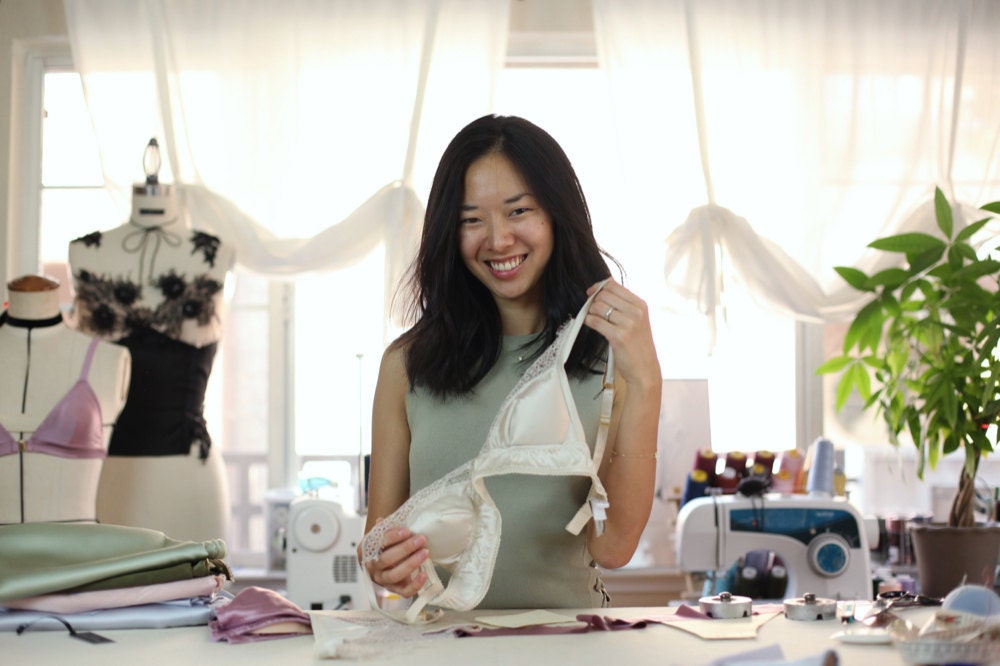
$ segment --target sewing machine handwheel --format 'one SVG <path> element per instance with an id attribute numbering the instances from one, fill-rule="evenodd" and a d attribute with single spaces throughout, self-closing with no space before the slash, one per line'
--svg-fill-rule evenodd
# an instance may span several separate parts
<path id="1" fill-rule="evenodd" d="M 824 533 L 814 538 L 809 544 L 807 554 L 809 564 L 815 573 L 821 576 L 832 578 L 840 575 L 846 571 L 850 562 L 850 546 L 846 540 L 838 534 L 830 533 Z"/>

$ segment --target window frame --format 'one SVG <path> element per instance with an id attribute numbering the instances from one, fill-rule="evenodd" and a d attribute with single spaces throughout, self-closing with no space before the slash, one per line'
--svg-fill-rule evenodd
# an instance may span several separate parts
<path id="1" fill-rule="evenodd" d="M 11 148 L 14 155 L 20 154 L 22 169 L 16 169 L 12 179 L 11 193 L 16 196 L 15 205 L 10 208 L 17 211 L 16 219 L 9 222 L 8 237 L 14 249 L 11 259 L 15 262 L 8 274 L 19 275 L 38 272 L 40 268 L 40 214 L 42 183 L 42 122 L 45 111 L 43 107 L 45 74 L 57 71 L 74 71 L 69 41 L 58 40 L 42 43 L 15 44 L 15 63 L 20 59 L 24 63 L 19 87 L 15 78 L 12 86 L 20 113 L 12 124 Z"/>

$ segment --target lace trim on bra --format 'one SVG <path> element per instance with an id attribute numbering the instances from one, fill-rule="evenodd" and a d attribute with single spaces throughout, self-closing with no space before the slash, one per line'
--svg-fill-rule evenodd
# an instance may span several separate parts
<path id="1" fill-rule="evenodd" d="M 406 525 L 415 507 L 423 506 L 426 500 L 439 494 L 443 489 L 460 482 L 466 489 L 471 501 L 471 479 L 473 468 L 469 465 L 462 465 L 415 493 L 411 499 L 390 516 L 373 527 L 368 536 L 362 543 L 362 561 L 367 562 L 376 560 L 381 552 L 381 546 L 386 532 L 391 529 Z M 509 392 L 494 418 L 489 433 L 494 432 L 501 417 L 527 384 L 554 366 L 558 358 L 562 340 L 572 322 L 570 319 L 559 328 L 555 342 L 547 347 L 543 352 L 525 371 L 513 389 Z M 539 456 L 550 460 L 552 452 L 539 452 Z M 523 448 L 520 455 L 524 455 Z"/>

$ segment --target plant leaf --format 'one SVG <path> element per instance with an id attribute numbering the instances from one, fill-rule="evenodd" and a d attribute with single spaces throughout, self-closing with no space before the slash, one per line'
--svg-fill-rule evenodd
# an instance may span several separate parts
<path id="1" fill-rule="evenodd" d="M 870 285 L 868 276 L 862 271 L 852 267 L 842 266 L 837 266 L 834 270 L 851 286 L 860 291 L 874 291 L 874 287 Z"/>
<path id="2" fill-rule="evenodd" d="M 951 207 L 940 187 L 935 187 L 935 212 L 937 224 L 947 238 L 951 239 L 953 228 L 953 220 Z"/>
<path id="3" fill-rule="evenodd" d="M 871 386 L 871 378 L 864 364 L 858 363 L 850 367 L 848 371 L 854 374 L 854 385 L 862 399 L 866 401 L 870 399 L 872 395 Z"/>
<path id="4" fill-rule="evenodd" d="M 841 371 L 854 360 L 851 356 L 845 355 L 840 356 L 829 359 L 818 367 L 815 372 L 816 375 L 828 374 Z"/>
<path id="5" fill-rule="evenodd" d="M 853 388 L 853 375 L 849 372 L 845 372 L 841 377 L 836 386 L 836 395 L 835 408 L 837 412 L 841 411 L 847 400 Z"/>
<path id="6" fill-rule="evenodd" d="M 943 255 L 947 246 L 943 244 L 941 246 L 914 254 L 907 253 L 907 258 L 910 265 L 910 270 L 912 274 L 917 274 L 939 261 Z"/>
<path id="7" fill-rule="evenodd" d="M 1000 201 L 995 202 L 991 202 L 980 207 L 982 208 L 980 209 L 988 211 L 993 213 L 1000 214 Z"/>
<path id="8" fill-rule="evenodd" d="M 992 259 L 985 259 L 968 265 L 954 273 L 954 278 L 970 278 L 974 280 L 982 276 L 1000 272 L 1000 261 Z"/>
<path id="9" fill-rule="evenodd" d="M 965 241 L 977 232 L 984 226 L 991 221 L 991 218 L 984 218 L 968 225 L 959 232 L 955 239 L 956 242 Z M 995 205 L 1000 206 L 1000 202 L 996 202 Z M 1000 213 L 1000 209 L 996 212 Z"/>
<path id="10" fill-rule="evenodd" d="M 884 251 L 902 253 L 909 255 L 916 255 L 933 250 L 939 250 L 943 252 L 947 245 L 946 242 L 934 236 L 920 232 L 911 232 L 878 239 L 870 243 L 868 247 Z"/>
<path id="11" fill-rule="evenodd" d="M 860 310 L 850 325 L 844 340 L 843 349 L 846 354 L 854 345 L 859 345 L 859 351 L 864 349 L 865 345 L 869 343 L 872 336 L 871 331 L 876 330 L 880 336 L 883 319 L 881 304 L 878 299 L 874 299 Z"/>
<path id="12" fill-rule="evenodd" d="M 910 276 L 909 271 L 899 268 L 889 268 L 875 274 L 868 280 L 868 284 L 875 286 L 883 286 L 890 290 L 898 287 L 906 281 Z"/>

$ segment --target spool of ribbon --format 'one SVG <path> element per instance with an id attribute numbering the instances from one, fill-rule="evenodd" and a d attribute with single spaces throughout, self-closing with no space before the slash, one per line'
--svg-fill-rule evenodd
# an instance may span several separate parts
<path id="1" fill-rule="evenodd" d="M 808 493 L 812 495 L 829 497 L 833 495 L 834 489 L 834 468 L 835 464 L 833 443 L 829 440 L 821 437 L 814 441 L 812 448 L 812 462 L 810 466 L 806 488 Z"/>
<path id="2" fill-rule="evenodd" d="M 705 495 L 709 486 L 708 474 L 703 469 L 696 469 L 689 472 L 686 480 L 684 492 L 682 496 L 681 507 L 691 500 Z"/>

